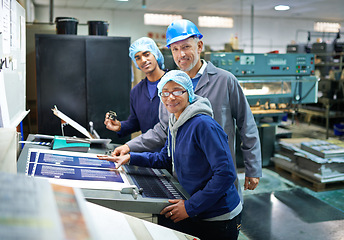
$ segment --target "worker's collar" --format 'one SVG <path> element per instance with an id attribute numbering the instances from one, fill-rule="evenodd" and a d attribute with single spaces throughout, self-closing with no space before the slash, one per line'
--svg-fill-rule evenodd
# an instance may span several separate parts
<path id="1" fill-rule="evenodd" d="M 202 65 L 202 66 L 197 73 L 194 78 L 198 78 L 202 76 L 204 72 L 207 65 L 207 62 L 205 60 L 201 59 Z"/>

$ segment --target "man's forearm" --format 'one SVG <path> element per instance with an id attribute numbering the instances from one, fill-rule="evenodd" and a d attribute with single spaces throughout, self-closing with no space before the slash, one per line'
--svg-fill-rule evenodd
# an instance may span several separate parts
<path id="1" fill-rule="evenodd" d="M 164 145 L 166 141 L 167 135 L 167 130 L 160 122 L 155 125 L 153 129 L 148 130 L 147 132 L 133 139 L 126 143 L 129 147 L 131 152 L 144 152 L 148 151 L 149 152 L 158 150 L 156 149 L 161 149 Z"/>

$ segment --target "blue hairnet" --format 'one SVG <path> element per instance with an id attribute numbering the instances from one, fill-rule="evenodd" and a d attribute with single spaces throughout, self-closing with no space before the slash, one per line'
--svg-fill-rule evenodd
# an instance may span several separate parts
<path id="1" fill-rule="evenodd" d="M 164 58 L 162 54 L 158 48 L 155 42 L 150 38 L 146 37 L 142 37 L 134 42 L 135 43 L 132 43 L 129 49 L 129 55 L 132 60 L 137 68 L 139 69 L 135 59 L 135 54 L 142 51 L 143 52 L 148 51 L 152 53 L 157 61 L 160 68 L 160 69 L 164 69 L 165 68 L 164 63 Z"/>
<path id="2" fill-rule="evenodd" d="M 163 88 L 167 82 L 172 81 L 173 81 L 179 84 L 186 90 L 187 90 L 189 98 L 189 102 L 191 103 L 193 102 L 195 97 L 193 87 L 192 81 L 188 75 L 184 72 L 180 70 L 172 70 L 168 72 L 161 78 L 161 79 L 157 86 L 159 97 L 162 90 Z"/>

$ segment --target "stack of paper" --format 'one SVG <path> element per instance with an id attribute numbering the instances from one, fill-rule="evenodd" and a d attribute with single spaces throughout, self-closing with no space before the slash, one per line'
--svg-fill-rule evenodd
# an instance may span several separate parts
<path id="1" fill-rule="evenodd" d="M 300 173 L 301 172 L 312 178 L 321 182 L 327 182 L 344 181 L 344 156 L 341 152 L 344 148 L 327 141 L 312 139 L 282 139 L 279 143 L 281 150 L 276 153 L 272 159 L 275 163 L 281 164 L 289 169 Z"/>

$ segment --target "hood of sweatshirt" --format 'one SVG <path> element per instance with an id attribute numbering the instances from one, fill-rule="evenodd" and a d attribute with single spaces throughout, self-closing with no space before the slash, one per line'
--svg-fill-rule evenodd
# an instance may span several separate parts
<path id="1" fill-rule="evenodd" d="M 168 133 L 168 154 L 170 157 L 172 153 L 172 157 L 173 173 L 174 171 L 174 158 L 173 158 L 175 147 L 176 138 L 179 127 L 181 126 L 187 121 L 193 117 L 199 114 L 204 114 L 213 117 L 213 111 L 211 105 L 211 104 L 207 98 L 201 97 L 197 95 L 195 95 L 195 99 L 193 103 L 189 104 L 181 114 L 180 115 L 178 119 L 178 121 L 174 115 L 175 114 L 170 114 L 169 121 L 169 131 L 171 135 L 171 139 L 170 140 L 170 135 Z M 172 148 L 171 150 L 170 148 L 170 144 Z"/>

